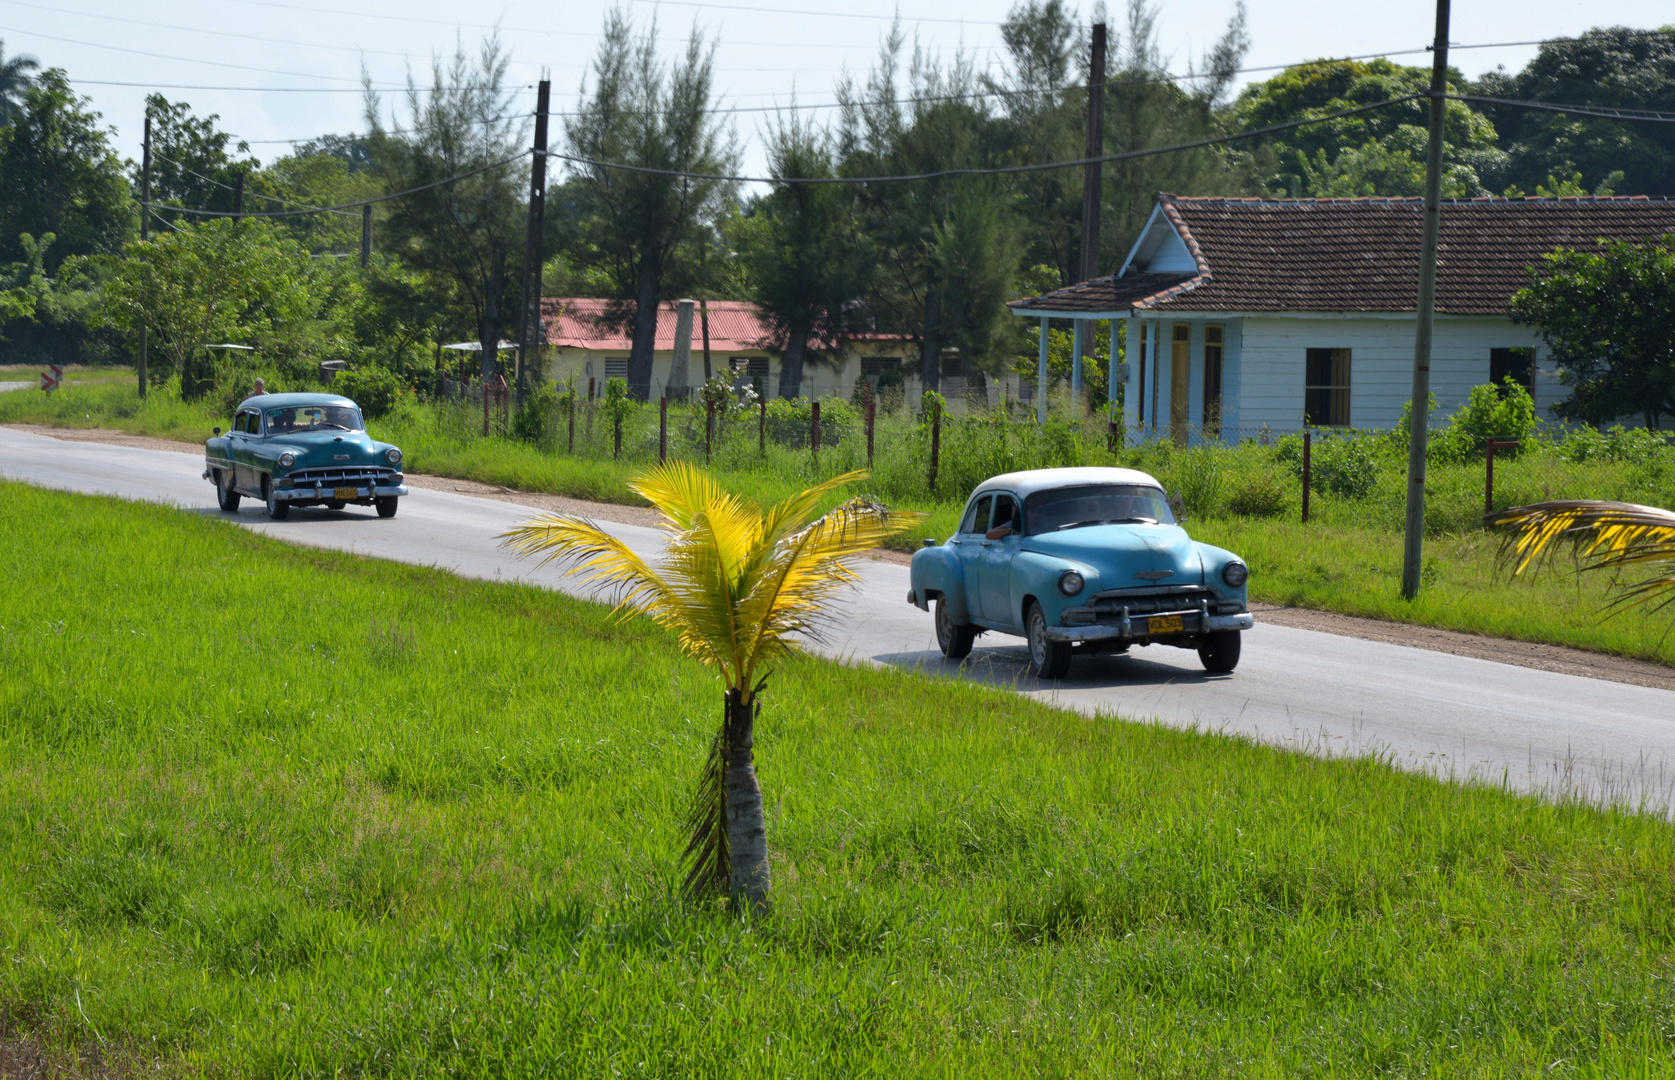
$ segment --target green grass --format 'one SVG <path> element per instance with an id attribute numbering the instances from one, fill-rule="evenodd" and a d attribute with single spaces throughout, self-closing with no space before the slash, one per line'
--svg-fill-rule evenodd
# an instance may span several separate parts
<path id="1" fill-rule="evenodd" d="M 899 550 L 914 550 L 922 537 L 943 537 L 953 532 L 966 491 L 992 473 L 1044 464 L 1126 464 L 1145 469 L 1185 495 L 1194 536 L 1240 553 L 1252 564 L 1252 599 L 1603 651 L 1675 664 L 1675 638 L 1669 617 L 1632 612 L 1603 620 L 1598 614 L 1609 597 L 1606 579 L 1578 580 L 1566 564 L 1510 582 L 1482 528 L 1482 462 L 1432 467 L 1429 486 L 1426 591 L 1416 603 L 1400 598 L 1404 460 L 1376 439 L 1368 492 L 1356 498 L 1327 490 L 1313 493 L 1310 523 L 1299 523 L 1300 485 L 1277 448 L 1254 445 L 1181 454 L 1157 443 L 1111 456 L 1096 425 L 1037 433 L 1028 423 L 1005 428 L 986 421 L 952 422 L 944 429 L 940 499 L 927 489 L 925 433 L 891 412 L 880 421 L 870 491 L 894 506 L 927 513 L 923 527 L 894 541 Z M 410 470 L 607 502 L 641 504 L 626 485 L 657 453 L 656 410 L 639 409 L 625 426 L 623 460 L 616 460 L 607 418 L 579 407 L 574 455 L 563 419 L 551 421 L 543 438 L 533 442 L 481 437 L 481 408 L 408 406 L 372 426 L 376 435 L 402 445 Z M 144 401 L 124 382 L 70 387 L 52 396 L 23 391 L 0 396 L 0 421 L 112 428 L 196 441 L 225 420 L 221 404 L 186 404 L 161 391 Z M 1575 464 L 1550 451 L 1497 464 L 1497 506 L 1561 497 L 1600 497 L 1675 507 L 1675 449 L 1665 448 L 1637 460 L 1592 459 Z M 817 462 L 808 450 L 769 443 L 765 457 L 758 448 L 755 416 L 735 419 L 712 446 L 712 465 L 728 485 L 761 501 L 774 501 L 843 469 L 865 467 L 864 437 L 839 421 L 826 424 L 826 443 Z M 1278 517 L 1256 518 L 1233 516 L 1239 486 L 1255 476 L 1267 476 L 1290 502 Z M 698 461 L 704 457 L 702 420 L 671 410 L 670 452 Z M 1323 443 L 1316 462 L 1329 462 L 1334 449 Z"/>
<path id="2" fill-rule="evenodd" d="M 1663 821 L 1410 776 L 1373 761 L 1319 760 L 1219 737 L 1073 714 L 969 684 L 812 661 L 784 663 L 772 678 L 758 744 L 775 878 L 775 914 L 753 924 L 673 897 L 683 802 L 719 716 L 717 684 L 657 633 L 562 596 L 284 545 L 190 513 L 0 484 L 0 843 L 0 1016 L 62 1057 L 105 1047 L 214 1075 L 1120 1076 L 1655 1076 L 1675 1067 L 1675 828 Z"/>

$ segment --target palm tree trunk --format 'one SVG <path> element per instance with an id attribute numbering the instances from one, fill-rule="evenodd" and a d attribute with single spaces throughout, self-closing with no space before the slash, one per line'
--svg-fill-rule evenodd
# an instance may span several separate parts
<path id="1" fill-rule="evenodd" d="M 727 693 L 725 711 L 725 824 L 728 844 L 730 893 L 736 903 L 741 903 L 757 913 L 766 913 L 771 882 L 766 844 L 763 800 L 753 764 L 753 729 L 758 706 L 753 697 L 736 690 Z"/>

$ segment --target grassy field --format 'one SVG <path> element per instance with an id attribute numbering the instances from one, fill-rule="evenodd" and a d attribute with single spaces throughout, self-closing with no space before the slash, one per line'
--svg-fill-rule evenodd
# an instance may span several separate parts
<path id="1" fill-rule="evenodd" d="M 791 661 L 774 674 L 759 740 L 778 906 L 754 924 L 674 899 L 678 814 L 718 717 L 716 685 L 657 632 L 608 622 L 602 610 L 553 594 L 284 545 L 177 510 L 0 485 L 0 806 L 0 1019 L 62 1062 L 93 1054 L 227 1076 L 397 1075 L 1451 1077 L 1666 1075 L 1675 1061 L 1675 828 L 1664 821 L 1407 776 L 1374 761 L 1320 761 L 1228 739 L 1058 711 L 993 690 L 909 674 Z M 40 552 L 53 552 L 52 588 L 40 588 Z"/>
<path id="2" fill-rule="evenodd" d="M 1040 434 L 1027 424 L 1001 428 L 984 421 L 954 422 L 944 428 L 940 498 L 926 488 L 924 432 L 897 417 L 880 424 L 871 489 L 890 504 L 927 513 L 925 526 L 896 540 L 902 550 L 953 532 L 966 491 L 989 474 L 1044 464 L 1128 464 L 1148 470 L 1185 497 L 1194 536 L 1238 552 L 1250 562 L 1252 599 L 1603 651 L 1675 664 L 1675 639 L 1669 619 L 1632 612 L 1601 620 L 1609 581 L 1577 579 L 1565 564 L 1512 582 L 1497 561 L 1495 542 L 1479 527 L 1484 503 L 1482 462 L 1433 467 L 1429 488 L 1426 590 L 1417 603 L 1400 599 L 1401 531 L 1405 494 L 1401 462 L 1380 439 L 1353 473 L 1337 443 L 1317 447 L 1316 469 L 1331 485 L 1313 492 L 1310 523 L 1299 522 L 1300 486 L 1284 446 L 1255 445 L 1180 453 L 1157 443 L 1111 456 L 1100 433 L 1062 425 Z M 609 502 L 637 503 L 626 484 L 657 452 L 656 410 L 638 410 L 624 428 L 624 460 L 614 459 L 610 423 L 601 409 L 578 408 L 575 455 L 570 454 L 567 426 L 552 424 L 534 441 L 480 437 L 481 410 L 463 405 L 448 409 L 408 406 L 371 425 L 376 435 L 402 445 L 410 470 Z M 1600 497 L 1675 506 L 1675 447 L 1613 457 L 1604 444 L 1589 458 L 1575 462 L 1551 450 L 1497 463 L 1497 506 L 1559 497 Z M 161 391 L 142 404 L 131 386 L 121 383 L 69 387 L 52 397 L 24 390 L 0 396 L 0 421 L 103 427 L 196 441 L 225 420 L 220 405 L 186 404 Z M 714 443 L 711 464 L 729 485 L 765 502 L 777 500 L 817 479 L 866 464 L 864 441 L 841 406 L 828 405 L 827 444 L 817 462 L 808 449 L 768 443 L 766 456 L 760 452 L 754 415 L 736 418 Z M 672 411 L 671 452 L 702 460 L 702 422 Z M 1261 516 L 1239 513 L 1253 487 L 1278 498 Z"/>

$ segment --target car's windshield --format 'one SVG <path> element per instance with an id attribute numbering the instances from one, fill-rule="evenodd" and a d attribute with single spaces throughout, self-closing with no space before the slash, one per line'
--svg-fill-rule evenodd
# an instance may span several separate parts
<path id="1" fill-rule="evenodd" d="M 1033 494 L 1025 500 L 1026 533 L 1034 535 L 1082 526 L 1113 523 L 1174 524 L 1175 520 L 1164 494 L 1160 489 L 1142 485 L 1113 484 L 1058 488 Z"/>
<path id="2" fill-rule="evenodd" d="M 271 435 L 310 431 L 333 430 L 356 432 L 363 430 L 359 410 L 352 407 L 332 405 L 303 405 L 265 410 L 267 434 Z"/>

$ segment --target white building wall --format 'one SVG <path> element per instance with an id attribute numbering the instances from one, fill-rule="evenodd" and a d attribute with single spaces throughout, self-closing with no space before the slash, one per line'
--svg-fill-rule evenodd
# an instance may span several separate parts
<path id="1" fill-rule="evenodd" d="M 1359 317 L 1299 318 L 1248 317 L 1241 322 L 1239 422 L 1246 431 L 1265 425 L 1275 431 L 1298 431 L 1302 422 L 1307 349 L 1314 347 L 1351 349 L 1351 426 L 1358 428 L 1387 428 L 1395 425 L 1411 396 L 1414 320 L 1410 317 L 1384 319 Z M 1534 328 L 1516 326 L 1506 319 L 1438 317 L 1435 326 L 1430 386 L 1444 417 L 1464 403 L 1472 387 L 1489 382 L 1491 348 L 1540 346 Z M 1564 395 L 1551 366 L 1537 351 L 1536 400 L 1540 416 L 1547 417 L 1546 408 Z"/>

